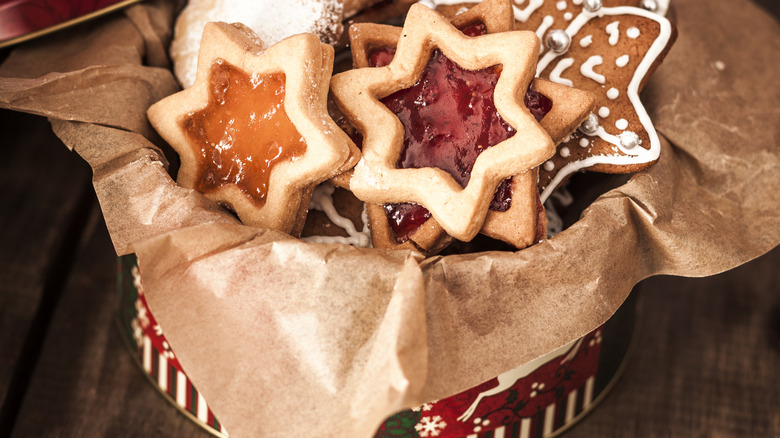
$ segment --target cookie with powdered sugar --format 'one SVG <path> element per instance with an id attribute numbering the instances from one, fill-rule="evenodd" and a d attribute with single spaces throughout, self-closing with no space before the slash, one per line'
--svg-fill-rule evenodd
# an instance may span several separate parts
<path id="1" fill-rule="evenodd" d="M 319 36 L 322 42 L 333 45 L 339 40 L 343 30 L 342 24 L 344 5 L 344 0 L 300 0 L 283 2 L 268 0 L 190 0 L 177 18 L 170 50 L 175 75 L 184 88 L 191 86 L 195 79 L 198 52 L 204 27 L 207 22 L 240 22 L 254 31 L 265 44 L 272 45 L 292 35 L 303 33 L 313 33 Z"/>

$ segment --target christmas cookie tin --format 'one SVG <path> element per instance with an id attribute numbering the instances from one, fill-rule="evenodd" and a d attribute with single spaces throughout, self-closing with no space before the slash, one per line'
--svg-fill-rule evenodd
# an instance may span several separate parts
<path id="1" fill-rule="evenodd" d="M 375 437 L 523 438 L 554 436 L 568 429 L 583 417 L 604 397 L 619 375 L 634 332 L 634 301 L 630 298 L 607 323 L 584 336 L 546 355 L 459 394 L 391 415 L 377 430 Z M 135 256 L 124 256 L 118 262 L 118 321 L 122 334 L 139 366 L 169 402 L 190 418 L 218 437 L 229 435 L 209 408 L 206 401 L 189 380 L 146 304 Z"/>
<path id="2" fill-rule="evenodd" d="M 8 46 L 59 30 L 108 13 L 140 1 L 141 0 L 0 0 L 0 48 Z"/>

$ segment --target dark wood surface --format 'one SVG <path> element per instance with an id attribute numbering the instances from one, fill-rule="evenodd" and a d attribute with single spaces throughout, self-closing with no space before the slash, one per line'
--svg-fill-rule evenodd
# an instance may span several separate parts
<path id="1" fill-rule="evenodd" d="M 116 260 L 90 184 L 88 166 L 61 144 L 43 118 L 0 110 L 0 185 L 0 294 L 0 437 L 210 437 L 169 404 L 144 377 L 126 349 L 113 320 Z M 597 409 L 564 435 L 572 437 L 675 436 L 780 437 L 780 248 L 730 272 L 699 280 L 657 276 L 639 284 L 641 322 L 637 345 L 620 380 Z M 778 14 L 780 3 L 775 0 L 759 0 L 762 5 Z"/>

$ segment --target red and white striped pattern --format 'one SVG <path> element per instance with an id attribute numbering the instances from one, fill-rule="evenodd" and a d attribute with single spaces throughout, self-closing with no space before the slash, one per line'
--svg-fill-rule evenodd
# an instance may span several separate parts
<path id="1" fill-rule="evenodd" d="M 189 380 L 182 370 L 170 364 L 164 352 L 154 346 L 149 336 L 144 334 L 142 342 L 138 349 L 138 356 L 144 372 L 148 375 L 169 401 L 180 408 L 192 418 L 217 436 L 228 437 L 227 433 L 209 408 L 205 400 Z"/>

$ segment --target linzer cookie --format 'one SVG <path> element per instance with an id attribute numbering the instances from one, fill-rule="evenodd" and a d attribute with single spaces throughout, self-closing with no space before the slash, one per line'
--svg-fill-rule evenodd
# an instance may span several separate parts
<path id="1" fill-rule="evenodd" d="M 536 168 L 504 180 L 495 194 L 481 232 L 521 248 L 529 245 L 545 236 L 545 219 L 536 187 L 537 175 Z M 372 235 L 375 246 L 382 247 L 415 249 L 427 254 L 440 251 L 451 239 L 421 205 L 405 203 L 401 204 L 369 205 L 367 209 L 372 228 Z M 524 98 L 525 105 L 557 143 L 578 126 L 592 108 L 593 98 L 589 93 L 545 81 L 536 80 L 526 92 Z M 350 35 L 354 67 L 359 68 L 385 66 L 392 60 L 402 29 L 391 26 L 372 24 L 351 25 Z M 509 0 L 487 0 L 479 5 L 451 19 L 452 24 L 470 36 L 475 36 L 506 31 L 512 28 L 514 21 Z M 433 60 L 426 68 L 442 70 Z M 407 149 L 422 146 L 411 144 L 414 140 L 406 140 Z M 500 126 L 500 118 L 494 117 L 490 121 Z M 500 130 L 499 126 L 489 128 Z"/>
<path id="2" fill-rule="evenodd" d="M 153 105 L 148 112 L 150 122 L 180 155 L 182 164 L 177 179 L 180 185 L 198 190 L 211 199 L 230 207 L 245 224 L 271 228 L 294 234 L 301 232 L 313 186 L 353 166 L 359 152 L 346 134 L 338 128 L 325 110 L 334 50 L 312 34 L 295 35 L 264 50 L 255 33 L 244 26 L 210 22 L 204 30 L 196 81 L 193 87 L 168 97 Z"/>
<path id="3" fill-rule="evenodd" d="M 392 61 L 385 67 L 355 69 L 334 76 L 331 85 L 335 101 L 350 121 L 363 135 L 363 154 L 355 169 L 349 186 L 358 198 L 371 203 L 414 203 L 424 206 L 449 234 L 461 240 L 470 240 L 479 232 L 496 189 L 502 180 L 538 166 L 555 151 L 550 138 L 519 99 L 531 83 L 539 47 L 538 38 L 531 32 L 508 32 L 469 37 L 451 25 L 446 18 L 422 5 L 412 5 Z M 480 129 L 473 131 L 469 120 L 464 117 L 480 114 L 500 120 L 497 129 Z M 425 147 L 418 150 L 410 149 L 408 139 L 413 139 Z M 454 106 L 469 109 L 462 113 L 447 111 Z M 464 158 L 468 155 L 476 155 L 472 164 Z M 478 76 L 491 76 L 488 82 Z"/>

